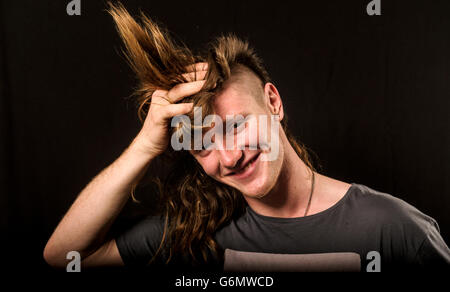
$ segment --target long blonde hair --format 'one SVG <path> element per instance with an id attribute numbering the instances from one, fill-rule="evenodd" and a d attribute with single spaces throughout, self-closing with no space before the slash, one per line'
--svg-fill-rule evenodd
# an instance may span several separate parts
<path id="1" fill-rule="evenodd" d="M 188 81 L 182 77 L 187 67 L 199 61 L 207 62 L 209 66 L 205 85 L 199 93 L 182 101 L 189 101 L 203 108 L 203 116 L 212 112 L 212 99 L 239 66 L 245 66 L 258 76 L 262 85 L 270 82 L 270 78 L 260 59 L 246 42 L 233 35 L 220 36 L 210 43 L 203 55 L 195 55 L 184 45 L 174 42 L 168 33 L 141 12 L 141 23 L 136 22 L 122 5 L 109 3 L 109 12 L 113 17 L 118 31 L 125 45 L 125 55 L 138 80 L 139 84 L 135 92 L 138 104 L 138 114 L 142 122 L 147 114 L 153 92 L 157 89 L 169 90 L 177 84 Z M 173 163 L 168 176 L 155 179 L 159 187 L 162 207 L 165 217 L 164 233 L 157 255 L 163 250 L 167 253 L 167 263 L 174 257 L 187 254 L 195 265 L 206 261 L 211 253 L 221 258 L 223 253 L 214 238 L 216 231 L 244 212 L 246 204 L 242 194 L 237 190 L 227 185 L 220 183 L 208 176 L 189 152 L 178 152 L 168 149 L 165 154 Z M 296 141 L 287 128 L 287 117 L 281 123 L 292 146 L 308 167 L 313 168 L 305 147 Z"/>

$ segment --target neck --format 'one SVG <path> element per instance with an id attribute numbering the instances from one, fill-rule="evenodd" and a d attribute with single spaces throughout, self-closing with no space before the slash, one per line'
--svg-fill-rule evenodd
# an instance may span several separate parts
<path id="1" fill-rule="evenodd" d="M 249 206 L 258 213 L 265 216 L 283 218 L 292 218 L 304 216 L 308 203 L 311 192 L 312 173 L 310 169 L 300 158 L 292 147 L 284 133 L 280 137 L 283 141 L 284 155 L 282 167 L 279 176 L 275 185 L 267 195 L 260 199 L 247 199 Z"/>

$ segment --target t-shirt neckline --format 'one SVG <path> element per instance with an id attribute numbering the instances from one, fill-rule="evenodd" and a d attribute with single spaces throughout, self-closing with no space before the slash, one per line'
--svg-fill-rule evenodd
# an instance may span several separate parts
<path id="1" fill-rule="evenodd" d="M 347 191 L 344 195 L 340 200 L 330 207 L 320 212 L 310 215 L 305 216 L 307 217 L 298 217 L 286 218 L 266 216 L 258 213 L 251 208 L 251 207 L 247 205 L 247 211 L 252 214 L 259 218 L 267 221 L 276 222 L 291 222 L 306 221 L 311 219 L 320 217 L 324 216 L 333 211 L 344 203 L 356 187 L 357 183 L 351 183 L 351 185 Z"/>

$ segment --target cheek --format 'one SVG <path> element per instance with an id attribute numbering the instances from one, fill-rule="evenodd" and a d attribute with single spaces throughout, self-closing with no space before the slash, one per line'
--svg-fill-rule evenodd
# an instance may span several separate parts
<path id="1" fill-rule="evenodd" d="M 241 134 L 245 134 L 245 141 L 246 145 L 253 146 L 257 148 L 259 144 L 259 131 L 257 118 L 251 118 L 247 123 L 245 130 Z"/>
<path id="2" fill-rule="evenodd" d="M 210 176 L 214 176 L 218 174 L 218 164 L 217 159 L 215 159 L 211 153 L 208 157 L 199 158 L 197 159 L 199 163 L 202 167 L 206 174 L 207 174 Z"/>
<path id="3" fill-rule="evenodd" d="M 271 116 L 266 115 L 262 115 L 256 117 L 249 120 L 247 126 L 245 130 L 245 138 L 247 145 L 250 145 L 261 148 L 263 150 L 268 150 L 270 145 L 271 137 Z"/>

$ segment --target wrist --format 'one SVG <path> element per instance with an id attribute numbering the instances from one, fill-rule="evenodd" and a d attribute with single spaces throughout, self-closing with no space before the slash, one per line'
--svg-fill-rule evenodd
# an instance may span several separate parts
<path id="1" fill-rule="evenodd" d="M 130 145 L 128 150 L 133 153 L 137 156 L 147 160 L 152 160 L 158 156 L 154 151 L 151 151 L 151 147 L 150 147 L 144 143 L 142 139 L 140 139 L 138 135 Z"/>

